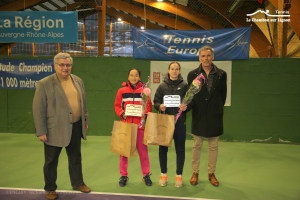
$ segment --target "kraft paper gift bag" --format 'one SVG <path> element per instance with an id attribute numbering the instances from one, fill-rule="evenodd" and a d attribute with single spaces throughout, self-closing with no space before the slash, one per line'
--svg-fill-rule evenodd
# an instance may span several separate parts
<path id="1" fill-rule="evenodd" d="M 172 146 L 172 142 L 174 133 L 175 125 L 175 116 L 171 115 L 156 113 L 149 112 L 147 115 L 147 119 L 145 127 L 143 144 L 148 145 L 158 145 L 165 146 L 169 147 Z"/>
<path id="2" fill-rule="evenodd" d="M 124 156 L 129 158 L 135 155 L 136 155 L 136 149 L 137 129 L 137 124 L 129 123 L 118 121 L 114 121 L 112 133 L 110 150 L 114 153 Z"/>

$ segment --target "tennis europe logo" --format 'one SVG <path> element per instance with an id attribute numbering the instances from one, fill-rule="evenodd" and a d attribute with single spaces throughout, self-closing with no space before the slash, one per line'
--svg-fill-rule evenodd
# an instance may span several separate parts
<path id="1" fill-rule="evenodd" d="M 290 22 L 290 16 L 289 11 L 281 11 L 275 10 L 275 14 L 269 14 L 269 10 L 264 11 L 262 10 L 258 10 L 253 13 L 249 14 L 247 14 L 246 22 L 281 22 Z M 265 14 L 265 16 L 263 17 L 257 18 L 254 16 L 260 13 Z"/>

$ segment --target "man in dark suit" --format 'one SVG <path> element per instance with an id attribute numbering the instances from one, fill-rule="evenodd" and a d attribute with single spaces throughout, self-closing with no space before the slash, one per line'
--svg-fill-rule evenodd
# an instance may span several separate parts
<path id="1" fill-rule="evenodd" d="M 85 193 L 91 192 L 90 188 L 86 186 L 83 180 L 81 156 L 81 138 L 86 139 L 86 132 L 89 123 L 87 106 L 86 105 L 86 95 L 83 80 L 71 73 L 73 61 L 72 57 L 67 53 L 58 53 L 54 58 L 55 73 L 38 81 L 33 101 L 33 114 L 36 131 L 36 135 L 44 145 L 44 153 L 45 157 L 44 170 L 44 174 L 46 197 L 49 199 L 56 199 L 57 195 L 56 191 L 57 187 L 56 183 L 57 175 L 58 158 L 63 147 L 66 148 L 69 164 L 69 172 L 72 188 Z"/>
<path id="2" fill-rule="evenodd" d="M 193 173 L 190 182 L 193 186 L 198 184 L 198 178 L 200 162 L 201 150 L 204 139 L 207 138 L 209 144 L 208 163 L 208 179 L 213 186 L 219 186 L 219 182 L 215 175 L 216 166 L 218 154 L 218 144 L 219 136 L 223 134 L 223 121 L 224 105 L 226 100 L 227 90 L 227 76 L 226 72 L 218 68 L 212 62 L 214 58 L 214 50 L 208 46 L 204 46 L 199 51 L 199 56 L 200 66 L 197 68 L 189 72 L 187 79 L 189 86 L 195 78 L 201 73 L 206 77 L 206 84 L 203 85 L 201 91 L 194 96 L 192 103 L 188 105 L 188 110 L 192 107 L 192 133 L 194 136 L 194 142 L 192 150 L 192 169 Z"/>

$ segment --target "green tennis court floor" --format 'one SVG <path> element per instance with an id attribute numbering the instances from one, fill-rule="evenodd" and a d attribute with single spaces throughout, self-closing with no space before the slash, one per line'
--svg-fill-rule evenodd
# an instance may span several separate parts
<path id="1" fill-rule="evenodd" d="M 149 150 L 153 186 L 149 187 L 144 185 L 140 168 L 138 156 L 129 159 L 129 183 L 124 187 L 118 187 L 119 173 L 119 156 L 110 152 L 110 136 L 88 136 L 88 141 L 82 141 L 83 168 L 84 182 L 97 194 L 134 195 L 136 199 L 146 197 L 176 199 L 208 199 L 241 200 L 245 199 L 254 200 L 300 200 L 300 170 L 300 145 L 247 143 L 233 142 L 219 142 L 219 157 L 216 172 L 216 176 L 220 182 L 220 187 L 211 186 L 207 178 L 207 154 L 208 146 L 206 141 L 203 147 L 198 186 L 189 185 L 189 180 L 191 176 L 191 156 L 192 140 L 186 140 L 186 160 L 183 175 L 184 186 L 180 188 L 174 188 L 176 163 L 174 147 L 169 148 L 168 161 L 168 173 L 169 179 L 167 187 L 159 187 L 158 182 L 160 173 L 158 157 L 158 147 L 150 145 Z M 22 134 L 0 133 L 0 160 L 1 164 L 0 173 L 0 188 L 5 190 L 26 190 L 43 191 L 43 144 L 32 134 Z M 60 157 L 58 169 L 58 191 L 72 191 L 68 173 L 68 165 L 65 150 L 63 150 Z M 122 200 L 127 200 L 123 196 Z"/>

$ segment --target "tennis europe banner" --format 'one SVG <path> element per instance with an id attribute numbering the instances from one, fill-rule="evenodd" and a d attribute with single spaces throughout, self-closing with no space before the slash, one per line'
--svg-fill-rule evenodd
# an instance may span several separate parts
<path id="1" fill-rule="evenodd" d="M 44 11 L 14 11 L 16 12 L 8 11 L 0 11 L 0 43 L 21 42 L 53 43 L 74 43 L 78 42 L 78 13 L 74 11 L 63 12 L 59 11 L 50 11 L 52 12 Z"/>
<path id="2" fill-rule="evenodd" d="M 133 28 L 133 57 L 137 59 L 166 60 L 189 61 L 194 61 L 199 60 L 198 54 L 200 48 L 207 45 L 212 47 L 214 50 L 214 60 L 234 60 L 247 59 L 249 58 L 251 26 L 247 27 L 223 29 L 209 30 L 193 30 L 189 31 L 181 30 L 144 30 Z"/>

